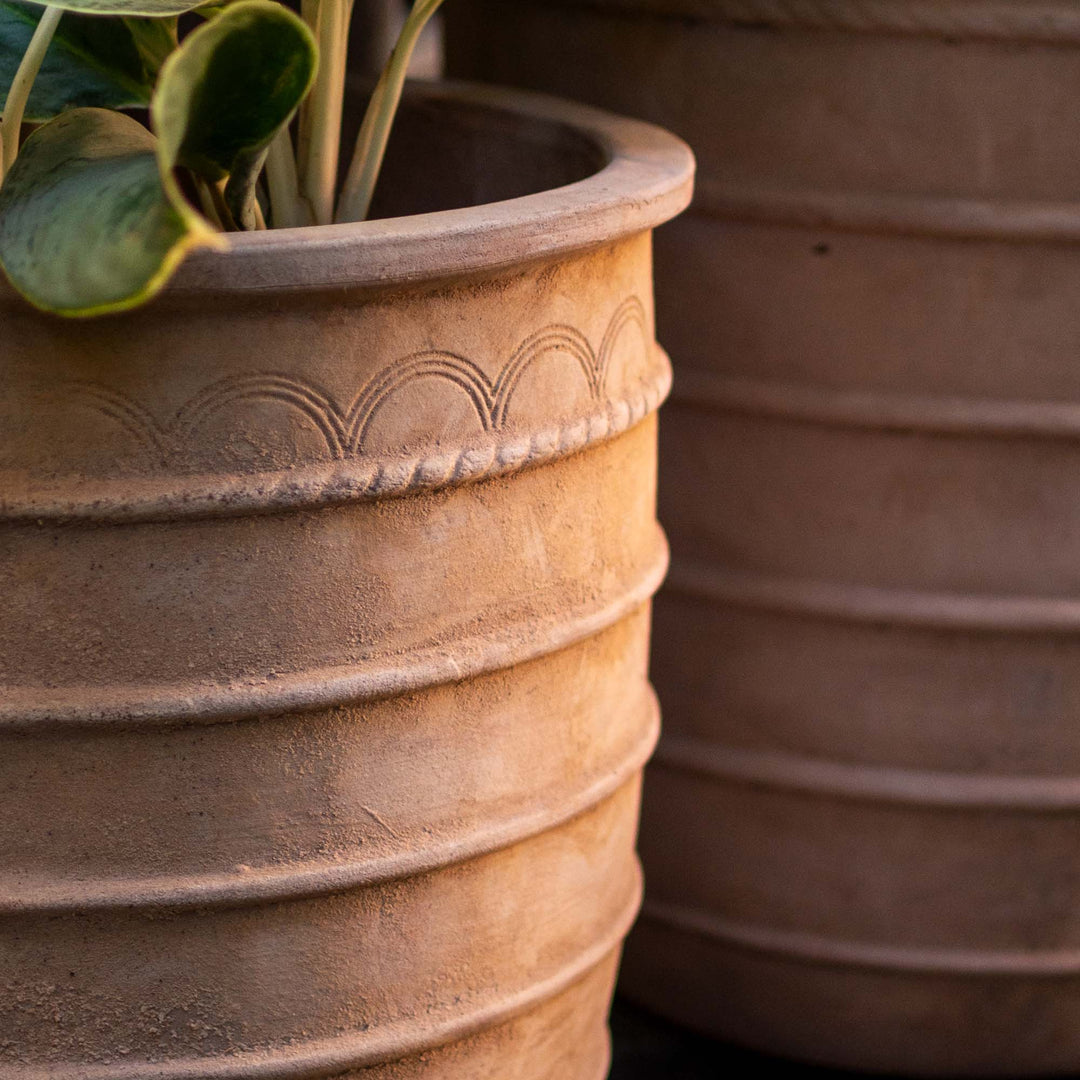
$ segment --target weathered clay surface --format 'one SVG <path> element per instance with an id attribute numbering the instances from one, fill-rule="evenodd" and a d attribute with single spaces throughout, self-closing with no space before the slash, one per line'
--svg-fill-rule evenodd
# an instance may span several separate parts
<path id="1" fill-rule="evenodd" d="M 645 916 L 629 945 L 623 985 L 643 1002 L 695 1025 L 767 1050 L 851 1067 L 910 1073 L 1014 1075 L 1080 1072 L 1080 887 L 1074 841 L 1080 820 L 1080 486 L 1080 272 L 1077 168 L 1080 8 L 1066 3 L 890 0 L 521 0 L 510 19 L 491 4 L 461 0 L 451 12 L 451 59 L 462 69 L 564 93 L 666 124 L 693 144 L 703 170 L 693 211 L 657 236 L 658 320 L 678 373 L 661 452 L 661 515 L 673 543 L 673 573 L 658 602 L 654 669 L 667 729 L 646 783 L 643 853 L 649 885 Z"/>
<path id="2" fill-rule="evenodd" d="M 478 183 L 520 197 L 501 204 L 333 229 L 241 237 L 228 255 L 194 260 L 159 303 L 121 318 L 74 324 L 47 320 L 0 291 L 0 1079 L 42 1080 L 367 1077 L 390 1080 L 600 1080 L 608 1063 L 606 1015 L 620 944 L 639 904 L 640 874 L 634 852 L 640 770 L 656 739 L 657 709 L 646 675 L 650 598 L 666 568 L 666 545 L 655 519 L 655 416 L 670 370 L 653 337 L 649 230 L 687 201 L 692 163 L 685 146 L 651 128 L 523 96 L 494 107 L 483 92 L 431 89 L 414 101 L 401 140 L 445 132 L 447 155 L 493 162 Z M 467 204 L 472 180 L 458 172 L 443 196 Z"/>

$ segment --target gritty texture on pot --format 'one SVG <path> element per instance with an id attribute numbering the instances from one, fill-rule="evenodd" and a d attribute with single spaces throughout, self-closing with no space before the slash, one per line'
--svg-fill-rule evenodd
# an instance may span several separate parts
<path id="1" fill-rule="evenodd" d="M 521 0 L 513 17 L 481 17 L 493 4 L 463 0 L 451 14 L 451 58 L 459 68 L 557 91 L 666 124 L 693 144 L 703 173 L 692 212 L 657 235 L 658 321 L 677 373 L 661 451 L 661 517 L 672 539 L 673 573 L 658 602 L 654 668 L 667 730 L 646 782 L 642 848 L 649 886 L 644 918 L 628 948 L 624 986 L 640 1000 L 689 1024 L 774 1052 L 836 1065 L 908 1074 L 1073 1075 L 1080 1069 L 1080 889 L 1073 841 L 1080 818 L 1080 601 L 1080 412 L 1077 140 L 1080 136 L 1077 5 L 1063 3 L 889 0 Z"/>
<path id="2" fill-rule="evenodd" d="M 421 92 L 406 114 L 398 148 L 434 128 L 446 132 L 446 151 L 502 168 L 511 200 L 473 210 L 432 207 L 422 220 L 240 238 L 229 255 L 195 259 L 161 300 L 142 312 L 83 324 L 49 321 L 0 291 L 0 492 L 0 1079 L 45 1080 L 368 1077 L 374 1080 L 600 1080 L 609 1062 L 606 1015 L 619 949 L 641 899 L 635 841 L 641 768 L 657 737 L 658 708 L 646 678 L 650 598 L 666 569 L 666 544 L 655 518 L 655 409 L 669 388 L 669 364 L 653 337 L 650 228 L 687 200 L 692 161 L 682 144 L 647 127 L 525 96 L 502 100 L 460 89 Z M 527 193 L 529 156 L 561 158 L 567 217 L 562 230 L 550 192 Z M 548 224 L 536 239 L 500 244 L 515 222 Z M 425 250 L 427 277 L 401 254 Z"/>

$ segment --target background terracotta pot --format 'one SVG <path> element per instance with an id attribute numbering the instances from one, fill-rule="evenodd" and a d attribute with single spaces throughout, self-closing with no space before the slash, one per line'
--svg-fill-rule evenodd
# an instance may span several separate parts
<path id="1" fill-rule="evenodd" d="M 658 603 L 654 671 L 667 731 L 646 784 L 643 850 L 648 885 L 645 917 L 629 946 L 624 985 L 637 999 L 696 1026 L 776 1052 L 859 1068 L 946 1074 L 1076 1073 L 1080 1068 L 1080 870 L 1074 845 L 1080 817 L 1080 273 L 1080 169 L 1080 10 L 1073 3 L 715 0 L 521 1 L 512 5 L 460 0 L 450 10 L 450 61 L 457 69 L 553 90 L 663 122 L 692 142 L 702 174 L 693 211 L 657 236 L 659 329 L 676 362 L 676 389 L 661 445 L 661 515 L 673 543 L 673 573 Z"/>
<path id="2" fill-rule="evenodd" d="M 649 230 L 687 202 L 693 161 L 680 141 L 646 125 L 523 95 L 431 88 L 412 100 L 395 145 L 382 207 L 434 210 L 509 197 L 509 202 L 358 225 L 242 236 L 227 255 L 192 259 L 159 303 L 124 317 L 77 323 L 46 319 L 3 291 L 0 383 L 0 1076 L 5 1080 L 358 1077 L 600 1080 L 607 1067 L 606 1013 L 621 941 L 640 901 L 635 844 L 639 772 L 654 743 L 658 713 L 645 675 L 650 597 L 665 570 L 666 546 L 655 518 L 655 409 L 669 387 L 669 365 L 653 339 Z"/>

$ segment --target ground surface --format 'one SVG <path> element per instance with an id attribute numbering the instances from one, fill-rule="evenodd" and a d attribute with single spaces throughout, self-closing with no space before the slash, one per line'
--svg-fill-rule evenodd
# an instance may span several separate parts
<path id="1" fill-rule="evenodd" d="M 766 1075 L 783 1080 L 824 1080 L 831 1078 L 854 1080 L 855 1074 L 799 1066 L 732 1047 L 684 1031 L 619 999 L 612 1014 L 614 1057 L 610 1080 L 719 1080 L 730 1077 Z"/>

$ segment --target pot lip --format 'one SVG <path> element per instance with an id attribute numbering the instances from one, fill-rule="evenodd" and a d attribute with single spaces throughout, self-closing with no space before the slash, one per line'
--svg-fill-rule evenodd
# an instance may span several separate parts
<path id="1" fill-rule="evenodd" d="M 679 214 L 690 203 L 695 166 L 692 150 L 680 139 L 660 127 L 545 95 L 472 83 L 442 81 L 411 83 L 410 95 L 421 101 L 455 101 L 571 128 L 593 144 L 607 164 L 581 181 L 526 196 L 465 208 L 347 224 L 272 230 L 228 235 L 229 248 L 225 252 L 196 251 L 183 263 L 164 293 L 307 291 L 331 288 L 385 287 L 464 276 L 600 246 L 651 229 Z"/>
<path id="2" fill-rule="evenodd" d="M 540 0 L 541 6 L 567 6 L 636 17 L 701 20 L 712 23 L 757 29 L 763 26 L 773 30 L 824 30 L 864 35 L 972 39 L 976 40 L 1065 44 L 1080 41 L 1080 11 L 1067 0 L 874 0 L 833 0 L 811 3 L 778 3 L 774 0 Z"/>

